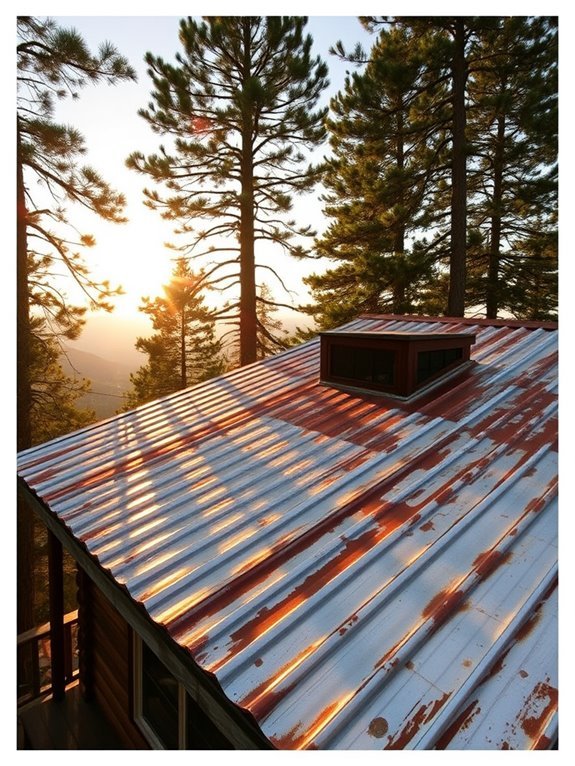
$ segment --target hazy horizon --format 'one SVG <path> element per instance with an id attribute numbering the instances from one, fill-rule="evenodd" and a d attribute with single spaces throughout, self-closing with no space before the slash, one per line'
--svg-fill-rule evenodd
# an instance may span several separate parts
<path id="1" fill-rule="evenodd" d="M 120 314 L 101 312 L 97 313 L 91 312 L 80 337 L 74 341 L 66 340 L 66 346 L 76 349 L 81 352 L 93 354 L 105 360 L 128 366 L 134 371 L 149 360 L 146 355 L 136 350 L 135 345 L 137 337 L 148 337 L 154 333 L 150 319 L 144 315 L 132 317 Z M 296 326 L 309 327 L 313 325 L 313 321 L 307 315 L 281 310 L 277 315 L 286 330 L 291 333 L 295 331 Z M 216 325 L 217 330 L 224 331 L 228 328 Z"/>

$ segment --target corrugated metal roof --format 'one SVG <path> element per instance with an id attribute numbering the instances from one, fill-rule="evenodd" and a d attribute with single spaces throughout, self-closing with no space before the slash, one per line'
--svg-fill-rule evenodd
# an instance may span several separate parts
<path id="1" fill-rule="evenodd" d="M 453 385 L 408 403 L 319 385 L 319 339 L 19 455 L 19 475 L 98 560 L 206 671 L 215 675 L 229 699 L 252 714 L 276 748 L 367 749 L 442 748 L 542 748 L 554 740 L 557 726 L 557 331 L 518 324 L 365 316 L 340 329 L 375 332 L 476 332 L 472 366 Z"/>

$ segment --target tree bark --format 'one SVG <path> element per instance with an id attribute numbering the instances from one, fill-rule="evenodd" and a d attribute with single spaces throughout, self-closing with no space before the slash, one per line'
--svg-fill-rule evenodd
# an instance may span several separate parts
<path id="1" fill-rule="evenodd" d="M 180 362 L 181 388 L 183 389 L 187 387 L 187 365 L 186 342 L 186 309 L 182 302 L 180 321 Z"/>
<path id="2" fill-rule="evenodd" d="M 20 129 L 17 123 L 17 266 L 16 270 L 17 318 L 17 447 L 19 451 L 30 447 L 32 443 L 31 420 L 30 414 L 32 402 L 30 367 L 31 362 L 28 275 L 28 261 L 26 227 L 27 214 L 23 173 Z M 32 511 L 25 502 L 18 497 L 17 504 L 17 631 L 22 632 L 34 626 L 34 603 L 35 599 L 34 576 L 34 519 Z"/>
<path id="3" fill-rule="evenodd" d="M 406 286 L 405 271 L 405 224 L 402 217 L 400 221 L 395 223 L 394 240 L 395 278 L 392 291 L 393 297 L 393 313 L 402 314 L 405 310 L 405 290 Z M 396 166 L 399 171 L 403 171 L 405 163 L 404 128 L 404 106 L 402 102 L 398 103 L 396 148 Z M 399 196 L 402 209 L 401 213 L 403 217 L 403 209 L 405 193 L 404 182 L 402 177 Z"/>
<path id="4" fill-rule="evenodd" d="M 242 137 L 240 222 L 240 366 L 247 365 L 257 360 L 257 329 L 254 232 L 254 179 L 253 156 L 253 127 L 252 98 L 249 92 L 251 73 L 251 23 L 249 19 L 244 19 L 243 24 L 244 41 L 243 46 L 243 70 L 242 75 L 244 91 L 242 101 L 243 118 Z"/>
<path id="5" fill-rule="evenodd" d="M 499 307 L 499 271 L 501 236 L 501 221 L 503 177 L 503 158 L 505 134 L 505 115 L 500 115 L 498 119 L 496 151 L 494 157 L 493 200 L 492 204 L 493 208 L 491 223 L 489 258 L 486 298 L 486 318 L 497 318 Z"/>
<path id="6" fill-rule="evenodd" d="M 20 129 L 18 123 L 17 128 L 17 267 L 16 272 L 17 286 L 17 450 L 25 449 L 31 446 L 32 442 L 30 413 L 32 401 L 30 370 L 31 353 L 30 348 L 30 327 L 29 304 L 28 272 L 27 227 L 26 223 L 27 215 L 22 159 Z"/>
<path id="7" fill-rule="evenodd" d="M 466 223 L 467 201 L 466 174 L 466 120 L 465 97 L 467 74 L 467 65 L 465 57 L 465 24 L 463 18 L 457 18 L 455 22 L 454 51 L 452 63 L 453 97 L 453 135 L 451 223 L 450 281 L 447 312 L 449 316 L 464 316 L 465 304 L 466 270 Z"/>

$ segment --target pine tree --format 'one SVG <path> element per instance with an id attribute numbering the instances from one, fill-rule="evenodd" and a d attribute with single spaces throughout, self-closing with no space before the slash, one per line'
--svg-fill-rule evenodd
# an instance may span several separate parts
<path id="1" fill-rule="evenodd" d="M 256 262 L 255 242 L 267 241 L 295 256 L 305 255 L 298 235 L 310 234 L 309 227 L 298 227 L 294 220 L 284 217 L 291 211 L 293 194 L 311 190 L 318 177 L 318 169 L 306 163 L 302 148 L 310 150 L 323 140 L 325 110 L 315 108 L 326 83 L 327 66 L 311 54 L 312 37 L 304 35 L 306 17 L 207 17 L 201 24 L 188 17 L 180 22 L 180 40 L 183 49 L 173 66 L 148 52 L 146 59 L 154 88 L 149 108 L 140 112 L 157 134 L 173 137 L 173 149 L 162 146 L 159 153 L 146 158 L 140 153 L 131 154 L 127 164 L 166 187 L 165 195 L 157 189 L 146 191 L 147 203 L 168 219 L 180 222 L 179 232 L 186 236 L 185 251 L 196 257 L 211 256 L 217 259 L 208 272 L 211 283 L 224 289 L 239 287 L 239 302 L 233 304 L 227 314 L 239 318 L 241 365 L 257 359 L 257 267 L 278 275 L 273 265 Z"/>
<path id="2" fill-rule="evenodd" d="M 465 312 L 465 295 L 467 279 L 468 159 L 469 146 L 467 96 L 468 83 L 474 66 L 478 36 L 496 24 L 496 20 L 488 17 L 363 17 L 364 24 L 372 29 L 384 24 L 398 25 L 402 28 L 409 29 L 415 38 L 431 35 L 433 41 L 426 66 L 426 90 L 434 95 L 429 102 L 429 121 L 435 124 L 435 131 L 443 133 L 448 146 L 448 168 L 437 167 L 441 172 L 443 188 L 438 187 L 438 215 L 446 209 L 446 231 L 436 238 L 439 245 L 437 256 L 443 256 L 448 264 L 449 274 L 448 299 L 444 312 L 451 316 L 463 316 Z"/>
<path id="3" fill-rule="evenodd" d="M 164 295 L 153 300 L 145 297 L 140 310 L 150 317 L 155 333 L 149 337 L 138 337 L 135 348 L 148 355 L 148 362 L 131 375 L 133 390 L 128 394 L 126 410 L 169 394 L 223 373 L 225 368 L 221 342 L 215 338 L 214 322 L 205 304 L 202 292 L 203 274 L 193 274 L 186 258 L 177 258 L 169 285 L 164 286 Z"/>
<path id="4" fill-rule="evenodd" d="M 330 102 L 334 117 L 328 121 L 333 158 L 327 163 L 324 184 L 328 190 L 324 212 L 333 220 L 324 234 L 316 243 L 317 253 L 337 263 L 336 267 L 320 275 L 312 275 L 305 279 L 316 302 L 307 308 L 322 328 L 336 326 L 363 312 L 410 313 L 420 304 L 419 293 L 432 273 L 433 263 L 429 243 L 420 236 L 418 242 L 413 242 L 416 231 L 424 229 L 429 232 L 434 226 L 431 203 L 435 201 L 431 187 L 442 153 L 442 136 L 431 135 L 427 118 L 428 100 L 422 75 L 430 40 L 418 40 L 402 29 L 382 30 L 372 50 L 365 71 L 347 78 L 344 90 Z"/>
<path id="5" fill-rule="evenodd" d="M 373 79 L 369 89 L 391 96 L 395 71 L 409 79 L 417 49 L 422 63 L 412 84 L 406 120 L 392 132 L 384 119 L 372 113 L 372 127 L 357 132 L 357 146 L 342 141 L 337 162 L 330 167 L 331 196 L 326 211 L 337 218 L 318 245 L 329 258 L 337 254 L 344 262 L 340 267 L 308 279 L 318 306 L 326 312 L 317 316 L 325 326 L 341 323 L 357 312 L 382 310 L 382 285 L 389 284 L 393 274 L 381 270 L 382 264 L 392 265 L 394 260 L 373 258 L 375 234 L 381 231 L 381 197 L 376 205 L 380 170 L 392 156 L 391 136 L 396 136 L 398 148 L 405 134 L 414 165 L 421 167 L 426 184 L 419 217 L 409 209 L 404 220 L 413 253 L 424 257 L 430 271 L 417 283 L 415 309 L 461 316 L 467 307 L 494 317 L 503 309 L 517 316 L 553 317 L 557 307 L 557 49 L 556 20 L 548 17 L 505 18 L 491 17 L 364 17 L 367 28 L 390 28 L 382 39 L 392 40 L 392 32 L 405 36 L 403 58 L 386 51 L 380 80 Z M 352 125 L 359 100 L 358 76 L 344 97 L 331 142 L 337 142 L 343 126 Z M 406 172 L 396 152 L 395 175 L 385 176 L 385 189 L 394 192 L 396 200 L 403 202 L 402 191 L 395 182 Z M 383 309 L 398 311 L 389 286 Z M 365 55 L 359 49 L 348 55 L 339 45 L 339 54 L 357 62 Z M 354 243 L 353 237 L 373 248 L 369 258 Z M 415 148 L 422 133 L 426 149 L 416 159 Z M 379 54 L 375 45 L 364 78 Z M 396 120 L 402 112 L 398 103 L 390 112 Z M 549 291 L 548 295 L 537 294 L 536 285 Z M 411 183 L 410 194 L 418 188 Z M 379 130 L 381 143 L 375 141 Z"/>
<path id="6" fill-rule="evenodd" d="M 42 443 L 90 424 L 96 419 L 95 411 L 77 407 L 76 401 L 90 390 L 90 381 L 73 379 L 64 373 L 60 364 L 61 350 L 57 339 L 41 331 L 42 319 L 37 317 L 32 320 L 33 331 L 32 338 L 32 362 L 30 373 L 32 384 L 32 408 L 31 412 L 32 440 L 34 444 Z"/>
<path id="7" fill-rule="evenodd" d="M 106 220 L 122 221 L 123 199 L 91 168 L 80 165 L 80 159 L 86 151 L 82 137 L 74 128 L 59 124 L 53 119 L 58 99 L 77 95 L 78 89 L 88 82 L 113 82 L 136 78 L 133 71 L 111 45 L 105 43 L 94 56 L 76 31 L 59 28 L 53 21 L 24 16 L 18 18 L 17 31 L 17 327 L 17 449 L 29 448 L 35 439 L 54 432 L 54 422 L 48 429 L 47 411 L 37 403 L 48 396 L 54 413 L 67 413 L 68 423 L 81 416 L 72 412 L 75 394 L 68 384 L 55 358 L 55 346 L 61 336 L 75 337 L 81 326 L 83 309 L 70 306 L 62 292 L 55 288 L 53 272 L 66 271 L 89 297 L 93 305 L 105 307 L 112 292 L 108 283 L 95 283 L 77 248 L 94 244 L 91 235 L 78 235 L 69 221 L 65 206 L 69 202 L 81 204 Z M 33 578 L 33 527 L 31 511 L 24 505 L 18 505 L 18 631 L 28 628 L 33 624 L 34 583 Z M 43 421 L 32 421 L 38 413 L 42 414 Z"/>
<path id="8" fill-rule="evenodd" d="M 94 306 L 109 308 L 108 299 L 113 292 L 107 282 L 97 283 L 92 279 L 80 253 L 72 248 L 92 245 L 94 241 L 90 235 L 78 235 L 70 225 L 64 205 L 68 202 L 79 203 L 106 220 L 122 222 L 123 197 L 112 189 L 94 169 L 78 164 L 86 149 L 79 131 L 54 121 L 55 104 L 58 99 L 77 95 L 77 90 L 88 82 L 104 81 L 114 83 L 124 79 L 135 79 L 134 72 L 110 44 L 103 44 L 96 55 L 92 54 L 77 31 L 61 29 L 53 21 L 19 16 L 17 52 L 18 71 L 17 138 L 17 213 L 18 445 L 20 449 L 30 446 L 32 426 L 30 418 L 33 391 L 30 377 L 32 336 L 31 319 L 34 314 L 43 315 L 53 330 L 59 326 L 68 338 L 72 326 L 80 321 L 82 310 L 69 306 L 64 295 L 55 289 L 51 274 L 61 266 L 85 292 Z"/>
<path id="9" fill-rule="evenodd" d="M 469 283 L 468 302 L 485 308 L 486 317 L 495 318 L 503 310 L 522 318 L 549 318 L 557 315 L 557 42 L 556 20 L 545 17 L 532 18 L 512 17 L 499 20 L 496 28 L 483 35 L 478 51 L 478 65 L 469 86 L 470 134 L 473 140 L 473 165 L 470 181 L 473 191 L 470 207 L 470 224 L 473 230 L 473 277 Z"/>

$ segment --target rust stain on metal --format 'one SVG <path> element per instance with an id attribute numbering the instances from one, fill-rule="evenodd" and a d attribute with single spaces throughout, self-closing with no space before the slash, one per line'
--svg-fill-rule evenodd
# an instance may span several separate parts
<path id="1" fill-rule="evenodd" d="M 541 608 L 557 587 L 557 580 L 556 577 L 547 590 L 542 596 L 535 610 L 523 624 L 519 628 L 508 645 L 489 669 L 482 680 L 483 683 L 499 674 L 505 665 L 505 661 L 509 653 L 514 646 L 529 636 L 539 622 L 542 615 Z"/>
<path id="2" fill-rule="evenodd" d="M 467 729 L 472 721 L 482 710 L 478 705 L 478 700 L 476 699 L 467 705 L 467 706 L 453 721 L 437 741 L 435 745 L 435 749 L 440 750 L 444 750 L 458 732 Z"/>
<path id="3" fill-rule="evenodd" d="M 257 721 L 263 721 L 280 702 L 293 691 L 297 684 L 295 682 L 276 689 L 270 688 L 270 684 L 273 684 L 273 679 L 264 681 L 245 698 L 240 701 L 242 707 L 249 709 Z"/>
<path id="4" fill-rule="evenodd" d="M 525 514 L 532 513 L 536 514 L 542 511 L 547 505 L 550 499 L 554 497 L 557 493 L 558 487 L 558 482 L 557 477 L 554 477 L 540 494 L 539 496 L 531 500 L 527 505 L 525 510 Z"/>
<path id="5" fill-rule="evenodd" d="M 439 522 L 421 514 L 428 504 L 461 503 L 452 517 L 458 519 L 468 510 L 469 497 L 477 487 L 477 503 L 485 499 L 484 491 L 517 487 L 514 480 L 520 470 L 528 480 L 522 505 L 505 512 L 509 516 L 504 544 L 512 547 L 523 521 L 545 528 L 543 515 L 556 488 L 548 449 L 557 449 L 556 393 L 553 389 L 556 355 L 547 353 L 552 339 L 536 332 L 531 343 L 528 330 L 495 329 L 485 322 L 489 330 L 478 332 L 477 357 L 461 376 L 410 402 L 398 402 L 387 397 L 339 391 L 318 384 L 317 343 L 302 352 L 267 362 L 253 371 L 239 371 L 190 395 L 186 394 L 94 428 L 68 446 L 60 441 L 20 459 L 31 492 L 41 493 L 63 523 L 79 519 L 90 549 L 98 550 L 98 536 L 117 548 L 127 583 L 147 552 L 122 533 L 140 523 L 132 508 L 123 504 L 125 487 L 150 511 L 144 487 L 159 480 L 168 519 L 173 499 L 185 525 L 182 497 L 200 492 L 213 477 L 235 503 L 236 463 L 223 457 L 235 444 L 264 482 L 266 472 L 297 471 L 319 459 L 316 472 L 306 476 L 311 508 L 312 494 L 343 481 L 342 492 L 319 522 L 313 514 L 276 529 L 260 507 L 253 523 L 262 537 L 219 572 L 211 569 L 207 588 L 186 594 L 166 615 L 165 627 L 210 674 L 237 657 L 239 668 L 223 691 L 253 716 L 264 732 L 279 748 L 312 748 L 319 731 L 329 747 L 332 721 L 344 707 L 370 736 L 393 749 L 416 745 L 423 727 L 429 726 L 440 750 L 466 728 L 470 728 L 468 746 L 475 744 L 475 718 L 482 715 L 479 700 L 472 701 L 443 733 L 435 716 L 449 695 L 434 701 L 417 696 L 410 700 L 390 734 L 388 719 L 370 714 L 357 693 L 369 681 L 360 664 L 344 668 L 349 697 L 324 692 L 316 649 L 327 639 L 334 663 L 362 651 L 361 632 L 352 630 L 360 603 L 357 599 L 338 604 L 338 583 L 362 565 L 362 558 L 397 530 L 423 538 Z M 490 737 L 509 748 L 529 736 L 532 748 L 550 746 L 544 733 L 557 709 L 557 691 L 542 669 L 538 674 L 510 664 L 509 649 L 528 638 L 545 613 L 540 608 L 552 589 L 516 632 L 506 626 L 504 649 L 478 682 L 481 686 L 504 669 L 495 686 L 512 675 L 521 693 Z M 498 544 L 471 560 L 477 551 L 467 557 L 464 571 L 425 606 L 418 600 L 414 616 L 423 640 L 468 606 L 464 588 L 488 577 L 513 557 Z M 411 634 L 413 614 L 406 627 L 365 660 L 365 666 L 408 675 L 417 668 L 425 678 L 428 668 L 418 655 L 400 651 Z M 317 620 L 330 615 L 313 636 L 300 632 L 299 614 L 318 592 L 322 597 Z M 278 629 L 286 640 L 281 670 L 267 670 L 268 655 L 261 645 L 274 638 Z M 318 697 L 307 713 L 295 713 L 302 680 L 309 669 Z M 278 569 L 287 569 L 296 556 L 306 574 L 276 590 Z M 252 598 L 273 582 L 276 595 L 259 612 Z M 462 645 L 451 661 L 471 669 L 475 656 Z M 150 594 L 171 582 L 160 569 L 150 574 Z M 318 542 L 331 560 L 302 561 Z M 340 524 L 363 525 L 355 537 L 342 536 Z M 397 327 L 397 318 L 373 321 L 373 330 Z M 457 535 L 456 522 L 445 530 L 446 552 Z M 446 466 L 431 485 L 424 477 L 444 461 Z M 195 563 L 183 551 L 173 570 Z M 422 591 L 406 582 L 406 603 Z M 399 503 L 390 500 L 402 486 L 407 490 Z M 432 579 L 429 595 L 446 583 Z M 377 710 L 386 713 L 386 689 Z M 470 415 L 468 426 L 457 423 L 463 415 Z M 57 510 L 62 498 L 73 508 Z M 217 507 L 218 518 L 227 509 L 223 501 Z M 525 466 L 541 448 L 541 459 Z M 247 492 L 237 499 L 247 507 Z M 279 490 L 269 502 L 279 503 Z M 506 501 L 498 493 L 494 505 Z M 534 689 L 525 704 L 525 690 Z M 228 622 L 230 604 L 236 612 Z M 294 429 L 301 429 L 302 446 Z M 452 327 L 470 328 L 462 321 Z"/>
<path id="6" fill-rule="evenodd" d="M 386 719 L 382 717 L 375 717 L 370 723 L 368 729 L 368 734 L 373 737 L 377 738 L 381 738 L 387 733 L 389 729 L 389 725 Z"/>
<path id="7" fill-rule="evenodd" d="M 291 659 L 286 663 L 271 677 L 264 680 L 239 701 L 242 706 L 250 709 L 251 711 L 258 720 L 268 715 L 271 711 L 293 688 L 293 684 L 285 685 L 280 689 L 275 689 L 274 686 L 278 684 L 278 680 L 286 677 L 291 669 L 297 667 L 298 663 L 310 654 L 310 647 L 307 647 L 304 651 L 300 652 L 296 657 Z"/>
<path id="8" fill-rule="evenodd" d="M 281 737 L 276 738 L 272 737 L 271 740 L 279 749 L 297 749 L 305 746 L 306 740 L 312 736 L 323 728 L 323 727 L 341 707 L 341 702 L 338 700 L 325 708 L 313 721 L 307 730 L 302 731 L 303 727 L 301 723 L 295 727 L 287 734 Z"/>
<path id="9" fill-rule="evenodd" d="M 456 611 L 460 611 L 468 607 L 464 599 L 466 592 L 461 590 L 453 591 L 448 588 L 446 588 L 434 596 L 422 611 L 421 614 L 424 619 L 432 619 L 434 623 L 441 623 L 450 615 Z"/>
<path id="10" fill-rule="evenodd" d="M 278 737 L 271 735 L 270 740 L 278 749 L 296 749 L 296 745 L 292 744 L 303 737 L 299 733 L 303 727 L 303 723 L 300 721 L 288 732 L 283 735 Z"/>
<path id="11" fill-rule="evenodd" d="M 417 711 L 405 724 L 401 730 L 393 736 L 388 737 L 388 742 L 384 749 L 404 749 L 409 743 L 418 733 L 423 725 L 427 723 L 432 719 L 445 703 L 450 696 L 450 693 L 444 693 L 442 697 L 432 703 L 421 705 Z"/>
<path id="12" fill-rule="evenodd" d="M 514 380 L 515 385 L 526 388 L 531 388 L 534 380 L 544 379 L 548 372 L 556 366 L 558 362 L 558 352 L 553 352 L 538 360 L 529 370 Z"/>
<path id="13" fill-rule="evenodd" d="M 520 449 L 525 452 L 534 451 L 545 445 L 556 445 L 558 420 L 555 416 L 546 418 L 536 430 L 532 425 L 540 420 L 541 414 L 547 407 L 556 404 L 556 393 L 541 390 L 537 390 L 531 389 L 514 398 L 512 407 L 506 406 L 496 407 L 487 415 L 478 422 L 473 424 L 467 431 L 474 437 L 481 437 L 486 431 L 496 443 L 511 445 L 517 443 Z"/>
<path id="14" fill-rule="evenodd" d="M 348 629 L 352 627 L 359 619 L 357 614 L 353 614 L 348 620 L 347 619 L 344 625 L 339 628 L 339 635 L 344 635 Z"/>
<path id="15" fill-rule="evenodd" d="M 489 668 L 485 674 L 482 680 L 484 683 L 488 680 L 497 676 L 501 671 L 505 665 L 505 661 L 509 652 L 511 648 L 511 645 L 509 645 Z"/>
<path id="16" fill-rule="evenodd" d="M 526 702 L 525 711 L 520 717 L 519 722 L 524 732 L 531 740 L 535 740 L 539 739 L 551 713 L 557 709 L 558 703 L 558 690 L 546 682 L 539 682 L 534 688 Z M 538 711 L 531 714 L 528 712 L 536 710 Z"/>
<path id="17" fill-rule="evenodd" d="M 533 749 L 538 750 L 549 750 L 551 746 L 551 742 L 550 738 L 543 734 L 535 741 Z"/>
<path id="18" fill-rule="evenodd" d="M 517 632 L 514 639 L 515 643 L 520 642 L 530 635 L 533 630 L 539 622 L 541 618 L 541 612 L 538 608 L 520 628 Z"/>
<path id="19" fill-rule="evenodd" d="M 511 560 L 512 555 L 511 551 L 503 552 L 496 550 L 490 550 L 479 554 L 473 562 L 473 567 L 481 580 L 485 579 L 495 571 L 500 566 L 507 563 Z"/>
<path id="20" fill-rule="evenodd" d="M 373 528 L 357 538 L 346 540 L 344 548 L 332 559 L 324 564 L 318 571 L 308 577 L 282 600 L 270 608 L 264 607 L 249 621 L 231 635 L 233 653 L 240 651 L 271 627 L 283 619 L 284 615 L 292 613 L 298 606 L 306 601 L 350 566 L 359 558 L 372 548 L 378 531 Z"/>
<path id="21" fill-rule="evenodd" d="M 367 490 L 296 539 L 280 540 L 267 552 L 266 557 L 244 572 L 238 574 L 232 582 L 199 603 L 185 613 L 174 618 L 167 626 L 170 632 L 176 636 L 183 634 L 200 619 L 216 613 L 226 605 L 236 600 L 250 589 L 264 580 L 273 571 L 293 557 L 310 546 L 318 539 L 336 527 L 342 520 L 360 512 L 370 517 L 380 526 L 369 530 L 359 537 L 345 541 L 346 547 L 338 555 L 300 585 L 296 590 L 309 596 L 327 583 L 396 529 L 417 514 L 417 508 L 405 503 L 392 503 L 382 500 L 382 494 L 398 480 L 397 473 Z M 241 629 L 245 632 L 243 639 L 237 632 L 234 637 L 243 645 L 250 640 L 249 633 L 253 629 L 254 619 Z M 407 473 L 412 469 L 406 465 L 400 473 Z M 292 600 L 295 594 L 291 594 L 284 601 Z M 252 633 L 252 637 L 261 634 L 259 628 L 257 633 Z"/>

